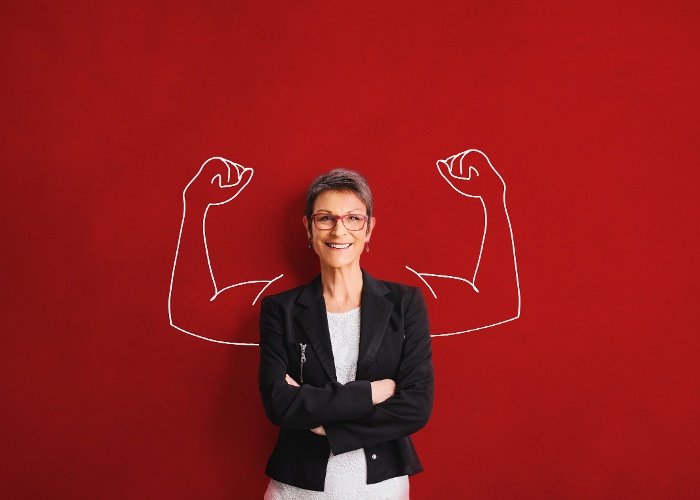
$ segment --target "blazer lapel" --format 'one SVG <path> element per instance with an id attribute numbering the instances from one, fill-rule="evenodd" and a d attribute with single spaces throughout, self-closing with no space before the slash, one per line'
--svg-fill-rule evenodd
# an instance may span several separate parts
<path id="1" fill-rule="evenodd" d="M 363 285 L 361 305 L 360 343 L 356 379 L 361 380 L 371 379 L 373 363 L 387 327 L 393 308 L 393 304 L 382 297 L 390 291 L 381 282 L 375 279 L 363 270 Z M 320 275 L 307 285 L 299 296 L 298 303 L 306 307 L 295 316 L 297 321 L 309 340 L 319 360 L 331 381 L 337 381 L 335 366 L 325 304 L 323 297 Z"/>
<path id="2" fill-rule="evenodd" d="M 320 275 L 305 287 L 299 297 L 298 303 L 307 307 L 296 314 L 296 318 L 301 328 L 306 334 L 320 362 L 331 381 L 337 381 L 337 377 L 336 373 L 328 324 L 325 302 L 323 298 Z"/>
<path id="3" fill-rule="evenodd" d="M 360 343 L 356 378 L 360 380 L 371 378 L 372 362 L 375 358 L 387 327 L 393 307 L 391 302 L 382 297 L 389 291 L 382 283 L 376 280 L 363 270 L 363 286 L 361 308 Z"/>

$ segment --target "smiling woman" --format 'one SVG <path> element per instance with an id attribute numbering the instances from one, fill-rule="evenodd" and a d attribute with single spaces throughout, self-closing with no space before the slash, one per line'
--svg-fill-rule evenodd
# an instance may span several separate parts
<path id="1" fill-rule="evenodd" d="M 409 498 L 408 476 L 423 471 L 409 436 L 427 424 L 433 405 L 433 374 L 429 325 L 425 303 L 420 289 L 375 279 L 359 267 L 362 252 L 367 250 L 377 220 L 372 216 L 373 198 L 366 180 L 356 172 L 339 168 L 319 177 L 309 186 L 303 222 L 310 244 L 319 258 L 320 274 L 310 284 L 262 299 L 260 316 L 260 359 L 259 386 L 265 412 L 272 423 L 280 427 L 277 444 L 268 462 L 266 473 L 272 478 L 265 495 L 265 499 L 366 498 Z"/>
<path id="2" fill-rule="evenodd" d="M 366 215 L 366 207 L 354 192 L 326 191 L 318 195 L 313 206 L 315 212 L 310 218 L 305 215 L 303 221 L 311 245 L 319 257 L 322 275 L 326 276 L 328 280 L 344 279 L 345 275 L 350 278 L 359 271 L 359 259 L 364 249 L 368 250 L 371 233 L 376 222 L 375 218 Z M 359 306 L 348 293 L 335 294 L 335 287 L 329 290 L 329 299 L 342 310 L 331 312 L 343 312 L 342 309 L 351 309 Z"/>

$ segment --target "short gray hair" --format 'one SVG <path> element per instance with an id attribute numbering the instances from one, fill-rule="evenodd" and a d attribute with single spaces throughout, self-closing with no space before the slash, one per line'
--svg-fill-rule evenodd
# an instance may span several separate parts
<path id="1" fill-rule="evenodd" d="M 373 202 L 373 197 L 369 185 L 364 177 L 359 173 L 355 171 L 341 168 L 332 170 L 319 176 L 312 182 L 307 191 L 306 198 L 305 214 L 307 218 L 309 231 L 311 231 L 312 223 L 311 217 L 313 213 L 313 208 L 316 198 L 322 193 L 328 191 L 347 192 L 354 193 L 362 201 L 366 208 L 367 216 L 372 218 Z M 370 228 L 369 220 L 367 226 L 367 232 Z"/>

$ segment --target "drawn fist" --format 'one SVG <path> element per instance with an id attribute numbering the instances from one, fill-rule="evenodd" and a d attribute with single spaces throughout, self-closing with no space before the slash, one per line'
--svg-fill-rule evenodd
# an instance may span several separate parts
<path id="1" fill-rule="evenodd" d="M 252 178 L 254 169 L 244 167 L 221 157 L 213 157 L 204 162 L 197 174 L 188 184 L 183 195 L 189 200 L 196 200 L 209 205 L 221 205 L 232 200 L 245 188 Z"/>
<path id="2" fill-rule="evenodd" d="M 479 198 L 492 198 L 496 196 L 503 196 L 505 189 L 505 183 L 488 158 L 482 151 L 471 149 L 451 156 L 445 160 L 438 160 L 436 164 L 440 174 L 450 185 L 456 191 L 465 196 Z"/>

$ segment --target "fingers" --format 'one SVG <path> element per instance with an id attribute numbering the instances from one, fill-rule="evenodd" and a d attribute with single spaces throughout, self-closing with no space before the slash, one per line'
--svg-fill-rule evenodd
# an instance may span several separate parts
<path id="1" fill-rule="evenodd" d="M 234 172 L 233 180 L 230 176 L 228 180 L 230 186 L 241 184 L 241 183 L 246 184 L 247 182 L 245 179 L 249 180 L 253 173 L 253 169 L 245 167 L 232 161 L 223 159 L 230 171 L 233 170 Z"/>
<path id="2" fill-rule="evenodd" d="M 200 169 L 200 173 L 204 173 L 207 178 L 211 179 L 210 182 L 214 185 L 218 179 L 218 185 L 227 184 L 230 182 L 230 167 L 228 163 L 224 158 L 218 157 L 212 157 L 205 161 Z"/>
<path id="3" fill-rule="evenodd" d="M 451 156 L 444 160 L 438 160 L 437 165 L 442 175 L 447 179 L 450 177 L 462 180 L 470 180 L 479 175 L 489 168 L 493 168 L 487 156 L 481 151 L 474 149 L 470 149 L 465 151 Z"/>
<path id="4" fill-rule="evenodd" d="M 483 158 L 474 151 L 476 150 L 468 150 L 453 156 L 450 161 L 450 172 L 453 178 L 464 180 L 471 180 L 474 176 L 478 177 L 479 173 L 478 169 L 474 164 L 478 165 L 483 162 Z"/>
<path id="5" fill-rule="evenodd" d="M 223 198 L 219 201 L 212 204 L 221 204 L 226 203 L 236 198 L 252 179 L 254 172 L 252 168 L 248 168 L 220 157 L 216 157 L 206 161 L 215 160 L 221 160 L 218 162 L 213 162 L 213 166 L 223 166 L 226 170 L 221 170 L 211 178 L 211 184 L 216 185 L 221 191 Z M 226 183 L 223 179 L 227 179 Z"/>
<path id="6" fill-rule="evenodd" d="M 437 167 L 440 174 L 456 192 L 464 196 L 475 198 L 480 198 L 483 194 L 486 186 L 492 176 L 488 172 L 494 170 L 486 156 L 480 150 L 470 149 L 436 162 Z"/>
<path id="7" fill-rule="evenodd" d="M 448 160 L 438 160 L 436 163 L 438 170 L 440 174 L 451 187 L 456 191 L 461 193 L 461 191 L 455 186 L 454 182 L 455 178 L 452 174 L 451 169 L 452 168 L 450 163 L 448 163 L 449 158 Z"/>
<path id="8" fill-rule="evenodd" d="M 458 178 L 462 176 L 461 161 L 464 155 L 463 152 L 452 156 L 448 159 L 450 166 L 450 172 L 453 177 Z"/>
<path id="9" fill-rule="evenodd" d="M 382 379 L 382 380 L 371 382 L 372 401 L 375 405 L 383 402 L 391 397 L 395 394 L 396 386 L 395 382 L 391 379 Z"/>
<path id="10" fill-rule="evenodd" d="M 234 178 L 232 183 L 224 186 L 219 186 L 225 189 L 236 188 L 235 191 L 231 199 L 236 197 L 248 184 L 251 180 L 254 172 L 252 168 L 247 168 L 235 163 L 227 161 L 227 163 L 234 167 Z"/>
<path id="11" fill-rule="evenodd" d="M 285 380 L 288 384 L 289 385 L 296 387 L 300 387 L 300 386 L 292 377 L 287 374 L 285 376 Z"/>
<path id="12" fill-rule="evenodd" d="M 451 175 L 451 164 L 449 163 L 449 159 L 447 160 L 437 160 L 436 164 L 438 168 L 438 169 L 443 176 L 447 175 Z"/>
<path id="13" fill-rule="evenodd" d="M 241 165 L 223 158 L 216 158 L 222 161 L 226 168 L 225 180 L 221 172 L 212 178 L 212 185 L 218 177 L 218 184 L 220 188 L 228 188 L 236 186 L 239 186 L 239 191 L 243 189 L 251 179 L 253 175 L 253 169 L 244 167 Z"/>
<path id="14" fill-rule="evenodd" d="M 239 186 L 239 191 L 243 189 L 250 181 L 253 175 L 253 169 L 245 167 L 241 165 L 221 157 L 213 157 L 206 160 L 200 169 L 198 176 L 203 172 L 205 177 L 210 179 L 210 183 L 216 185 L 221 189 Z"/>
<path id="15" fill-rule="evenodd" d="M 238 176 L 238 180 L 235 185 L 240 186 L 239 191 L 243 189 L 249 183 L 253 176 L 254 172 L 252 168 L 247 168 L 240 166 L 240 170 Z"/>
<path id="16" fill-rule="evenodd" d="M 467 175 L 468 178 L 474 174 L 478 176 L 481 174 L 486 174 L 488 170 L 493 168 L 487 156 L 479 150 L 473 149 L 466 151 L 462 160 L 462 169 Z"/>

